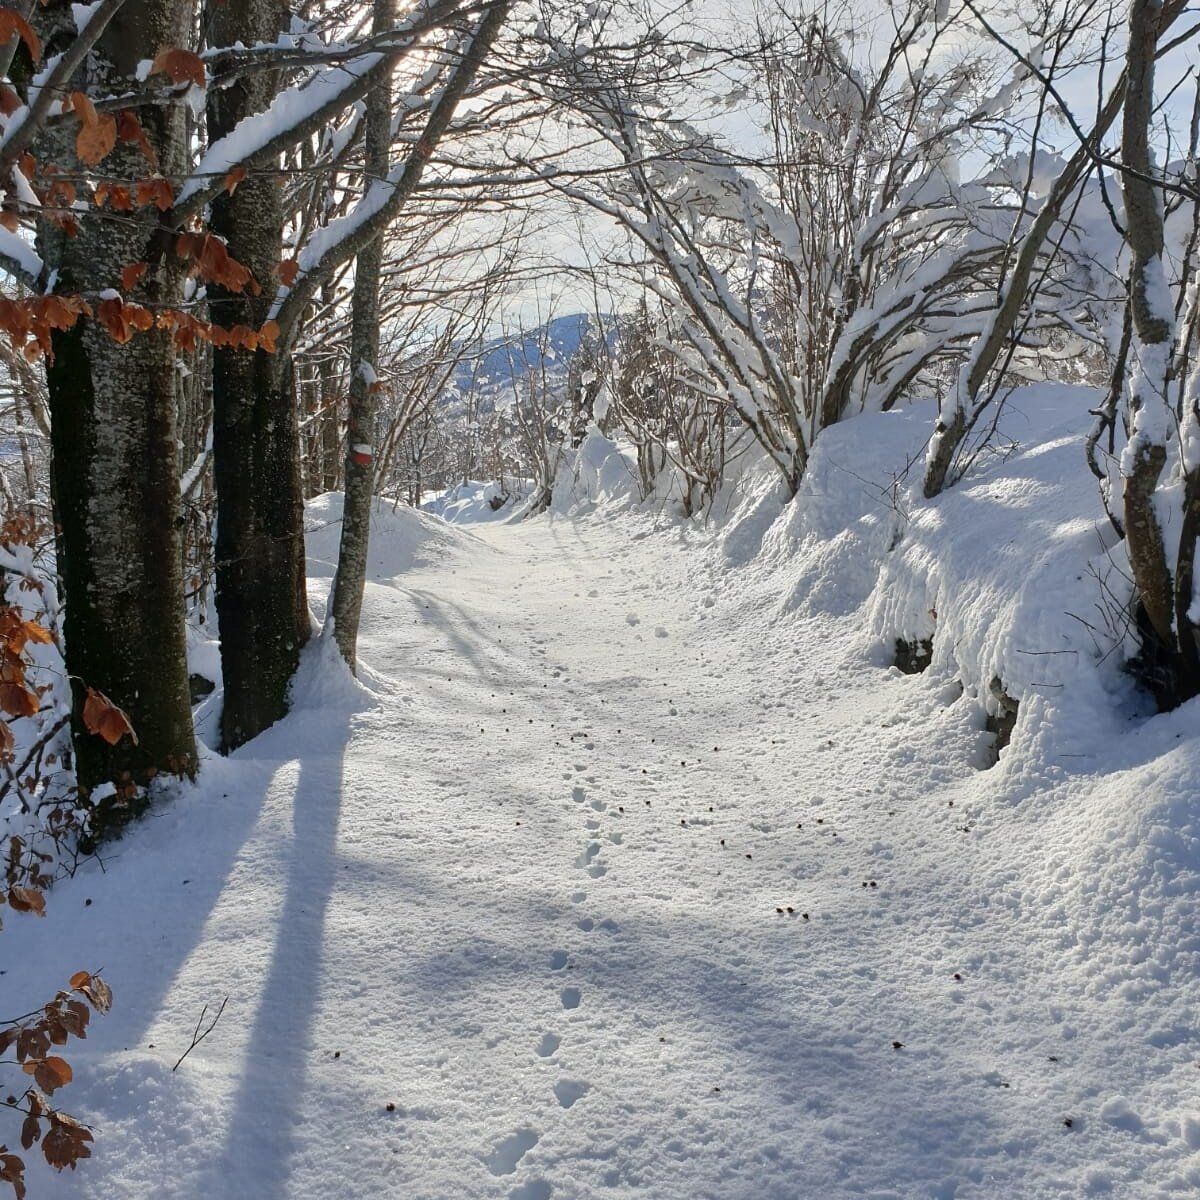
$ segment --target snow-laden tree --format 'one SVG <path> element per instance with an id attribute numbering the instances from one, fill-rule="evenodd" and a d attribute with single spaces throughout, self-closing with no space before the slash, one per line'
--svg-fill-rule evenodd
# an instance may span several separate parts
<path id="1" fill-rule="evenodd" d="M 1123 368 L 1125 339 L 1115 336 L 1102 310 L 1116 307 L 1114 283 L 1123 269 L 1119 247 L 1120 232 L 1103 174 L 1105 138 L 1123 112 L 1128 75 L 1124 68 L 1109 86 L 1100 74 L 1100 86 L 1107 89 L 1090 120 L 1078 120 L 1062 95 L 1080 69 L 1090 75 L 1105 64 L 1115 16 L 1113 9 L 1083 0 L 1066 0 L 1012 16 L 1012 28 L 1001 29 L 986 9 L 969 2 L 967 7 L 980 31 L 1013 59 L 1036 98 L 1029 107 L 1025 177 L 1020 186 L 1021 206 L 1031 219 L 1014 222 L 992 308 L 951 386 L 942 391 L 938 421 L 929 446 L 924 479 L 924 496 L 933 498 L 964 469 L 957 460 L 967 439 L 1003 388 L 1006 373 L 1021 352 L 1051 270 L 1063 270 L 1065 253 L 1074 258 L 1075 269 L 1094 270 L 1094 293 L 1102 311 L 1092 313 L 1095 328 L 1109 327 L 1110 348 Z M 1039 148 L 1049 132 L 1065 123 L 1075 146 L 1059 156 Z M 1170 0 L 1162 9 L 1161 27 L 1164 34 L 1186 9 L 1185 0 Z M 1112 229 L 1086 228 L 1083 212 L 1103 207 L 1112 218 Z M 1165 39 L 1155 52 L 1160 56 L 1179 46 L 1179 39 Z M 1109 404 L 1105 427 L 1111 428 L 1114 411 Z M 1101 435 L 1098 426 L 1091 444 Z"/>
<path id="2" fill-rule="evenodd" d="M 1157 0 L 1136 0 L 1131 4 L 1125 72 L 1126 92 L 1121 138 L 1120 174 L 1129 257 L 1130 373 L 1128 384 L 1129 437 L 1120 459 L 1122 514 L 1126 547 L 1134 580 L 1144 669 L 1164 706 L 1200 693 L 1200 614 L 1195 585 L 1196 542 L 1200 532 L 1200 367 L 1188 360 L 1196 325 L 1195 276 L 1188 279 L 1189 292 L 1177 302 L 1167 279 L 1163 188 L 1180 189 L 1189 196 L 1195 230 L 1197 148 L 1195 134 L 1183 168 L 1164 175 L 1154 159 L 1154 131 L 1156 62 L 1172 16 Z M 1184 262 L 1195 270 L 1193 232 Z M 1187 308 L 1181 323 L 1178 308 Z"/>
<path id="3" fill-rule="evenodd" d="M 81 782 L 148 778 L 158 771 L 190 772 L 194 763 L 184 647 L 180 496 L 206 473 L 208 438 L 202 435 L 194 468 L 180 479 L 180 418 L 189 408 L 183 365 L 199 343 L 213 344 L 213 452 L 219 513 L 216 561 L 225 686 L 224 741 L 233 746 L 253 736 L 284 711 L 289 682 L 310 625 L 305 601 L 296 389 L 291 353 L 314 301 L 339 271 L 378 240 L 409 204 L 508 19 L 509 0 L 419 0 L 380 32 L 357 31 L 353 5 L 326 7 L 318 24 L 295 19 L 278 3 L 211 4 L 198 46 L 192 6 L 107 0 L 89 7 L 54 2 L 40 7 L 14 64 L 0 146 L 10 217 L 0 241 L 4 265 L 33 295 L 12 306 L 10 326 L 46 351 L 56 490 L 72 676 L 101 687 L 129 709 L 141 740 L 109 749 L 80 739 Z M 387 130 L 387 170 L 356 176 L 363 184 L 332 218 L 296 201 L 305 190 L 281 186 L 281 167 L 303 168 L 318 195 L 360 137 L 362 100 L 385 77 L 396 76 L 402 99 Z M 38 254 L 19 229 L 37 224 Z"/>
<path id="4" fill-rule="evenodd" d="M 760 117 L 766 130 L 761 146 L 733 148 L 717 134 L 675 115 L 683 97 L 660 79 L 622 89 L 578 70 L 567 87 L 571 101 L 620 165 L 584 183 L 560 183 L 561 190 L 613 218 L 631 235 L 635 250 L 626 265 L 676 315 L 691 369 L 701 368 L 795 493 L 819 430 L 865 408 L 888 408 L 912 393 L 939 387 L 989 318 L 1013 229 L 1029 223 L 1018 171 L 993 171 L 977 150 L 1004 144 L 1004 122 L 1027 77 L 1022 67 L 1001 70 L 988 58 L 954 51 L 960 27 L 927 4 L 893 8 L 891 40 L 878 46 L 861 27 L 833 25 L 825 14 L 784 7 L 759 26 L 755 43 L 738 57 L 743 74 L 734 98 Z M 1073 246 L 1059 251 L 1068 266 L 1046 282 L 1021 330 L 1028 343 L 1075 319 Z M 962 177 L 972 153 L 980 168 Z"/>

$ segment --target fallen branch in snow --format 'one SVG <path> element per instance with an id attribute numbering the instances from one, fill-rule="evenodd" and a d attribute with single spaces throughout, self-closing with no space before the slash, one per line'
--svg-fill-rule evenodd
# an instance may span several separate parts
<path id="1" fill-rule="evenodd" d="M 222 1001 L 215 1015 L 206 1028 L 202 1028 L 208 1009 L 208 1005 L 204 1006 L 199 1017 L 189 1046 L 172 1067 L 173 1074 L 190 1053 L 213 1031 L 225 1009 L 229 999 L 228 994 Z"/>

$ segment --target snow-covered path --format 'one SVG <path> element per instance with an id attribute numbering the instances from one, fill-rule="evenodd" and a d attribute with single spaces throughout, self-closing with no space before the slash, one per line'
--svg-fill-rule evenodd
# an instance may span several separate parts
<path id="1" fill-rule="evenodd" d="M 10 923 L 5 946 L 54 929 L 30 987 L 45 991 L 78 967 L 105 967 L 118 999 L 77 1056 L 72 1101 L 97 1122 L 97 1157 L 74 1176 L 38 1182 L 34 1195 L 314 1200 L 318 1198 L 754 1200 L 939 1197 L 1151 1196 L 1194 1184 L 1200 1124 L 1161 1135 L 1116 1093 L 1195 1079 L 1185 1039 L 1114 1055 L 1123 1015 L 1108 1012 L 1090 968 L 1067 968 L 1052 899 L 1023 887 L 1014 867 L 1028 855 L 990 810 L 977 718 L 944 687 L 902 676 L 865 651 L 857 615 L 800 621 L 779 616 L 769 576 L 727 572 L 702 539 L 599 519 L 486 526 L 470 533 L 407 514 L 380 537 L 362 634 L 371 694 L 310 662 L 293 716 L 230 761 L 210 760 L 201 786 L 118 847 L 104 877 L 91 868 L 56 890 L 43 929 Z M 230 998 L 215 1032 L 171 1074 L 201 1011 Z M 332 539 L 317 535 L 314 591 L 319 600 Z"/>

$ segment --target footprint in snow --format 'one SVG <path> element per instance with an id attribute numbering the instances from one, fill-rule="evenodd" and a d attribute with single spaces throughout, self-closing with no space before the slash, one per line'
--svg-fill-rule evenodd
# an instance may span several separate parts
<path id="1" fill-rule="evenodd" d="M 570 1108 L 591 1090 L 590 1085 L 582 1081 L 562 1080 L 555 1084 L 553 1089 L 560 1106 L 565 1109 Z"/>
<path id="2" fill-rule="evenodd" d="M 526 1127 L 499 1141 L 485 1161 L 489 1171 L 497 1177 L 514 1173 L 518 1164 L 525 1154 L 537 1144 L 540 1139 L 540 1134 Z"/>
<path id="3" fill-rule="evenodd" d="M 509 1200 L 550 1200 L 553 1190 L 551 1185 L 546 1180 L 536 1179 L 527 1182 L 519 1186 L 509 1193 Z"/>
<path id="4" fill-rule="evenodd" d="M 560 999 L 564 1009 L 572 1010 L 578 1008 L 581 1002 L 581 992 L 579 988 L 575 987 L 565 987 L 560 993 Z"/>
<path id="5" fill-rule="evenodd" d="M 538 1056 L 544 1058 L 552 1056 L 558 1049 L 561 1044 L 561 1038 L 553 1033 L 545 1032 L 536 1050 Z"/>
<path id="6" fill-rule="evenodd" d="M 596 929 L 611 933 L 615 933 L 619 931 L 619 925 L 611 919 L 607 918 L 597 922 L 592 918 L 587 917 L 580 919 L 577 923 L 577 927 L 584 932 L 591 932 Z"/>
<path id="7" fill-rule="evenodd" d="M 557 971 L 564 969 L 568 961 L 568 953 L 564 950 L 556 950 L 551 953 L 550 960 L 550 966 L 552 970 Z"/>
<path id="8" fill-rule="evenodd" d="M 582 868 L 587 868 L 592 864 L 593 860 L 599 852 L 601 847 L 599 841 L 590 841 L 587 845 L 584 850 L 575 861 L 575 866 Z"/>
<path id="9" fill-rule="evenodd" d="M 640 619 L 635 613 L 630 613 L 626 615 L 625 620 L 628 625 L 632 627 L 636 626 L 640 624 Z"/>

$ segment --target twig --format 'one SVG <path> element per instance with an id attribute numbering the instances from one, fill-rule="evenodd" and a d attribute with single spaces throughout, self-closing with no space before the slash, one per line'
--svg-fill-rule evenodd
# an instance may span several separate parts
<path id="1" fill-rule="evenodd" d="M 201 1031 L 208 1007 L 205 1005 L 198 1020 L 189 1046 L 172 1067 L 173 1074 L 186 1058 L 213 1030 L 217 1024 L 227 1004 L 229 998 L 227 994 L 209 1025 Z"/>

